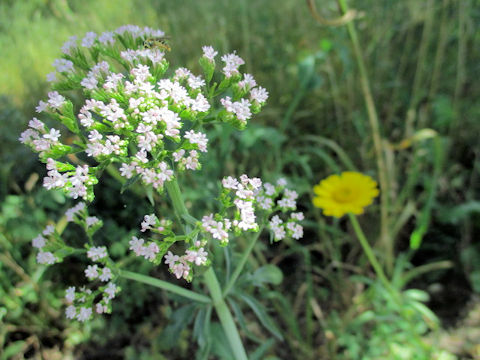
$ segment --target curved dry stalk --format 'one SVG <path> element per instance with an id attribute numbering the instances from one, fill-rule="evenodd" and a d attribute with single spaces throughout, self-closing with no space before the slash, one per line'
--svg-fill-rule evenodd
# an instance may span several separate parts
<path id="1" fill-rule="evenodd" d="M 329 26 L 341 26 L 346 24 L 359 16 L 359 14 L 356 10 L 350 9 L 345 13 L 341 16 L 335 19 L 327 19 L 320 15 L 316 8 L 314 0 L 307 0 L 307 4 L 310 12 L 312 16 L 316 21 L 322 25 Z"/>

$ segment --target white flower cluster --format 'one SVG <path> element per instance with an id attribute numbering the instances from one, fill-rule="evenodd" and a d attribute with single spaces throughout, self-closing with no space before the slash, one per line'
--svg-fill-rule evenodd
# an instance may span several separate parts
<path id="1" fill-rule="evenodd" d="M 101 168 L 107 163 L 118 163 L 120 172 L 126 179 L 136 178 L 162 192 L 165 183 L 174 177 L 174 171 L 197 170 L 201 168 L 200 155 L 207 152 L 207 135 L 198 130 L 203 122 L 218 120 L 228 122 L 240 128 L 244 127 L 253 114 L 258 112 L 268 97 L 266 90 L 258 85 L 251 74 L 241 74 L 239 68 L 245 61 L 234 52 L 221 57 L 223 64 L 222 73 L 214 78 L 216 50 L 210 46 L 204 46 L 200 64 L 204 72 L 203 76 L 197 75 L 185 67 L 176 68 L 170 78 L 164 76 L 169 64 L 161 47 L 145 48 L 146 40 L 164 34 L 161 30 L 125 25 L 112 32 L 105 32 L 99 35 L 91 31 L 79 40 L 75 37 L 70 38 L 62 47 L 63 57 L 54 61 L 55 72 L 48 76 L 57 89 L 81 90 L 87 99 L 77 113 L 72 102 L 56 91 L 49 92 L 47 101 L 40 101 L 36 110 L 59 121 L 75 134 L 73 144 L 62 144 L 60 131 L 54 128 L 49 129 L 42 120 L 33 118 L 19 140 L 40 153 L 41 160 L 65 158 L 68 154 L 82 152 L 96 160 Z M 63 163 L 47 163 L 48 176 L 44 180 L 44 187 L 61 189 L 75 199 L 80 197 L 88 201 L 93 201 L 93 185 L 98 182 L 95 176 L 98 169 L 95 165 L 77 165 L 70 169 Z M 218 104 L 217 98 L 228 91 L 229 95 L 220 99 L 223 109 L 213 112 L 210 104 Z M 171 168 L 172 162 L 176 169 Z"/>
<path id="2" fill-rule="evenodd" d="M 275 187 L 275 185 L 268 183 L 263 183 L 263 189 L 256 194 L 256 204 L 259 209 L 272 212 L 279 210 L 283 213 L 296 210 L 296 200 L 299 196 L 295 191 L 285 188 L 287 182 L 283 179 L 279 179 Z M 295 213 L 291 213 L 287 221 L 284 222 L 279 215 L 274 215 L 269 222 L 269 227 L 272 232 L 275 241 L 279 241 L 288 236 L 297 240 L 303 237 L 303 227 L 298 222 L 304 220 L 304 215 L 300 211 Z"/>
<path id="3" fill-rule="evenodd" d="M 142 256 L 147 260 L 151 261 L 155 260 L 156 256 L 159 252 L 160 250 L 158 246 L 155 242 L 149 242 L 149 244 L 148 245 L 144 245 L 144 239 L 133 236 L 131 241 L 129 242 L 130 246 L 130 250 L 134 251 L 134 253 L 138 256 Z"/>
<path id="4" fill-rule="evenodd" d="M 88 32 L 81 41 L 81 46 L 89 49 L 96 45 L 95 44 L 107 46 L 112 46 L 116 43 L 117 35 L 127 36 L 131 39 L 141 39 L 151 37 L 160 37 L 165 35 L 164 31 L 152 29 L 148 27 L 141 28 L 134 25 L 125 25 L 118 28 L 113 32 L 107 31 L 97 36 L 97 34 L 93 32 Z M 77 43 L 78 39 L 77 36 L 72 36 L 62 47 L 62 51 L 65 55 L 74 56 L 75 49 L 77 52 Z M 57 71 L 61 71 L 57 69 Z"/>
<path id="5" fill-rule="evenodd" d="M 250 230 L 257 231 L 259 226 L 256 222 L 256 216 L 254 211 L 255 195 L 262 184 L 260 178 L 249 178 L 244 174 L 238 180 L 230 176 L 222 180 L 222 184 L 226 194 L 234 192 L 231 202 L 236 206 L 236 211 L 232 219 L 216 214 L 211 214 L 207 215 L 202 218 L 202 230 L 209 234 L 214 239 L 219 240 L 222 245 L 226 245 L 229 240 L 229 229 L 238 232 Z"/>
<path id="6" fill-rule="evenodd" d="M 173 170 L 169 168 L 166 161 L 162 161 L 165 156 L 158 158 L 164 147 L 164 142 L 169 139 L 174 143 L 182 139 L 180 130 L 182 126 L 181 112 L 187 111 L 193 116 L 210 110 L 210 105 L 202 93 L 191 95 L 191 90 L 199 84 L 189 81 L 195 77 L 187 72 L 189 87 L 185 88 L 177 81 L 162 79 L 155 84 L 151 82 L 153 77 L 148 66 L 139 64 L 130 70 L 130 77 L 125 78 L 119 74 L 110 74 L 106 81 L 110 90 L 124 93 L 128 98 L 128 105 L 122 106 L 113 97 L 109 103 L 93 99 L 88 100 L 80 111 L 80 122 L 89 131 L 86 153 L 100 161 L 110 156 L 116 156 L 124 161 L 120 169 L 122 175 L 128 179 L 139 173 L 144 184 L 151 184 L 157 189 L 161 189 L 165 181 L 169 181 L 173 175 Z M 205 134 L 191 130 L 184 134 L 184 143 L 188 143 L 191 149 L 188 157 L 184 158 L 185 151 L 183 148 L 172 152 L 173 159 L 182 164 L 181 169 L 196 169 L 200 166 L 198 161 L 199 155 L 197 151 L 206 152 L 207 139 Z M 114 134 L 104 135 L 97 129 L 104 125 L 108 126 Z M 136 152 L 127 157 L 128 147 L 136 144 Z M 114 76 L 115 84 L 107 81 Z M 125 133 L 128 128 L 129 132 Z"/>
<path id="7" fill-rule="evenodd" d="M 211 214 L 203 217 L 201 226 L 203 231 L 207 233 L 214 239 L 219 240 L 222 245 L 226 245 L 229 240 L 229 231 L 233 230 L 237 233 L 249 230 L 254 231 L 258 231 L 259 226 L 256 220 L 256 211 L 263 211 L 267 218 L 274 213 L 278 211 L 285 213 L 296 209 L 296 201 L 298 194 L 294 191 L 285 188 L 286 182 L 284 179 L 279 179 L 276 185 L 269 183 L 262 184 L 261 180 L 257 178 L 250 179 L 247 175 L 242 175 L 239 180 L 229 176 L 223 179 L 222 184 L 224 189 L 222 202 L 226 209 L 234 205 L 236 209 L 234 218 L 232 219 L 220 214 Z M 273 216 L 269 222 L 268 226 L 273 234 L 275 241 L 278 241 L 288 236 L 299 240 L 303 235 L 303 227 L 297 222 L 303 220 L 303 214 L 299 212 L 291 214 L 289 219 L 285 222 L 277 215 Z"/>
<path id="8" fill-rule="evenodd" d="M 37 263 L 51 265 L 57 262 L 61 262 L 66 255 L 65 250 L 68 252 L 74 250 L 65 245 L 59 234 L 55 231 L 55 227 L 52 225 L 48 225 L 41 234 L 40 234 L 32 240 L 32 246 L 40 251 L 37 255 Z M 75 222 L 84 228 L 87 233 L 91 235 L 103 225 L 102 221 L 94 216 L 89 216 L 84 202 L 79 202 L 77 205 L 67 210 L 65 214 L 67 222 Z M 87 256 L 93 260 L 97 260 L 106 257 L 106 247 L 92 247 L 87 251 Z"/>
<path id="9" fill-rule="evenodd" d="M 85 322 L 91 318 L 94 311 L 99 314 L 107 313 L 111 313 L 111 301 L 121 289 L 114 283 L 109 281 L 112 277 L 111 270 L 107 267 L 100 269 L 98 269 L 97 265 L 90 265 L 85 272 L 89 280 L 94 280 L 98 277 L 103 282 L 109 282 L 105 286 L 100 286 L 94 291 L 84 286 L 77 290 L 74 286 L 67 288 L 65 298 L 66 302 L 68 305 L 65 312 L 67 319 L 75 319 L 81 322 Z"/>
<path id="10" fill-rule="evenodd" d="M 87 245 L 87 257 L 98 264 L 90 264 L 84 271 L 85 276 L 90 282 L 94 282 L 92 286 L 99 285 L 93 290 L 85 286 L 81 287 L 77 292 L 74 286 L 67 288 L 65 298 L 68 305 L 66 309 L 66 317 L 69 319 L 75 319 L 82 322 L 90 319 L 94 311 L 99 314 L 111 312 L 111 301 L 120 290 L 117 285 L 113 282 L 114 276 L 112 269 L 108 266 L 109 258 L 106 246 L 93 246 Z M 82 202 L 73 207 L 66 212 L 73 218 L 78 215 L 83 209 Z M 87 224 L 93 222 L 94 224 L 100 221 L 97 217 L 89 217 L 88 214 L 84 214 L 83 219 Z"/>
<path id="11" fill-rule="evenodd" d="M 51 265 L 55 263 L 59 259 L 50 251 L 45 251 L 45 245 L 47 244 L 49 236 L 55 233 L 55 229 L 52 225 L 48 225 L 42 233 L 32 240 L 32 246 L 38 249 L 40 251 L 37 255 L 37 262 L 41 264 Z"/>
<path id="12" fill-rule="evenodd" d="M 44 177 L 43 184 L 45 188 L 50 189 L 56 188 L 65 190 L 69 196 L 75 199 L 79 197 L 86 199 L 90 196 L 92 186 L 98 182 L 95 176 L 90 175 L 89 165 L 78 166 L 72 171 L 68 171 L 63 173 L 59 172 L 60 169 L 52 158 L 48 158 L 46 167 L 48 172 L 46 177 Z"/>
<path id="13" fill-rule="evenodd" d="M 192 280 L 193 275 L 191 271 L 193 266 L 193 265 L 200 266 L 207 264 L 207 258 L 208 254 L 205 250 L 200 241 L 196 241 L 193 247 L 187 250 L 186 250 L 185 254 L 181 256 L 175 255 L 170 251 L 164 256 L 165 262 L 169 267 L 170 272 L 174 274 L 177 279 L 183 278 L 188 281 Z"/>
<path id="14" fill-rule="evenodd" d="M 19 141 L 31 147 L 35 151 L 39 152 L 41 156 L 52 149 L 52 148 L 62 144 L 59 140 L 61 134 L 59 130 L 52 128 L 48 129 L 44 123 L 38 119 L 34 117 L 29 123 L 29 128 L 22 133 L 19 139 Z"/>
<path id="15" fill-rule="evenodd" d="M 86 206 L 84 202 L 79 202 L 78 204 L 73 207 L 69 209 L 65 212 L 65 217 L 66 215 L 67 222 L 73 222 L 82 211 L 85 210 Z"/>
<path id="16" fill-rule="evenodd" d="M 147 242 L 144 239 L 133 236 L 129 243 L 130 249 L 138 256 L 144 257 L 147 260 L 156 263 L 160 263 L 163 257 L 170 270 L 178 279 L 182 277 L 188 281 L 191 281 L 193 274 L 192 269 L 194 265 L 199 266 L 207 264 L 207 253 L 204 248 L 206 242 L 195 240 L 192 245 L 186 250 L 185 254 L 181 256 L 175 255 L 167 249 L 175 242 L 172 237 L 173 233 L 171 229 L 172 225 L 171 221 L 165 219 L 159 220 L 154 214 L 144 215 L 144 219 L 141 224 L 141 232 L 151 231 L 163 235 L 168 235 L 170 236 L 160 241 L 153 239 Z M 187 244 L 190 240 L 186 240 Z"/>
<path id="17" fill-rule="evenodd" d="M 147 242 L 142 238 L 138 238 L 135 236 L 133 236 L 129 243 L 130 247 L 129 249 L 133 251 L 137 256 L 143 256 L 146 260 L 157 263 L 160 262 L 162 257 L 165 252 L 159 256 L 157 256 L 160 252 L 160 248 L 159 244 L 161 243 L 154 240 Z M 154 213 L 149 215 L 145 215 L 143 220 L 141 224 L 141 232 L 145 232 L 148 230 L 158 234 L 167 235 L 171 234 L 171 228 L 172 224 L 171 221 L 165 219 L 159 220 Z"/>
<path id="18" fill-rule="evenodd" d="M 298 240 L 303 237 L 303 227 L 296 222 L 304 219 L 303 213 L 292 213 L 289 220 L 285 222 L 277 215 L 272 217 L 269 223 L 269 228 L 272 230 L 275 241 L 279 241 L 283 239 L 287 236 L 291 237 Z"/>

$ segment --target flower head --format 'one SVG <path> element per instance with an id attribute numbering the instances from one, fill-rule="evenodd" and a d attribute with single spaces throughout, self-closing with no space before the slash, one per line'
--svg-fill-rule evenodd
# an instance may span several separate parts
<path id="1" fill-rule="evenodd" d="M 370 177 L 357 172 L 344 172 L 339 175 L 332 175 L 323 180 L 313 188 L 314 192 L 317 196 L 313 200 L 314 206 L 322 209 L 324 214 L 328 216 L 341 217 L 347 213 L 362 214 L 365 207 L 371 204 L 373 200 L 379 193 L 376 182 Z"/>

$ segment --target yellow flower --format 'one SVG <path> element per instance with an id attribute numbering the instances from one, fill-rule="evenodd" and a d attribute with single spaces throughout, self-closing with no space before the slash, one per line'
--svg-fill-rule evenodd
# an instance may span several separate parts
<path id="1" fill-rule="evenodd" d="M 324 214 L 328 216 L 341 217 L 347 213 L 362 214 L 365 207 L 371 204 L 373 200 L 379 193 L 376 182 L 370 177 L 357 172 L 344 172 L 339 175 L 332 175 L 323 180 L 313 188 L 314 192 L 317 196 L 313 200 L 314 206 L 322 209 Z"/>

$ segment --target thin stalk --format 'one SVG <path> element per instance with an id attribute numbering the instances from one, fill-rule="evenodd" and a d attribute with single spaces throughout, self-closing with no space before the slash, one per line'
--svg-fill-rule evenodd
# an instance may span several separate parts
<path id="1" fill-rule="evenodd" d="M 243 252 L 242 256 L 233 273 L 223 291 L 223 298 L 227 295 L 241 273 L 245 264 L 257 241 L 262 231 L 264 226 L 261 226 L 259 230 L 252 239 L 245 250 Z"/>
<path id="2" fill-rule="evenodd" d="M 361 228 L 355 215 L 349 212 L 348 214 L 356 235 L 370 263 L 374 269 L 378 277 L 387 290 L 393 291 L 392 286 L 386 276 L 380 264 L 377 260 L 372 249 Z"/>
<path id="3" fill-rule="evenodd" d="M 171 200 L 176 214 L 180 223 L 183 223 L 183 217 L 189 215 L 188 211 L 182 198 L 178 183 L 176 179 L 165 183 L 165 187 L 169 196 Z"/>
<path id="4" fill-rule="evenodd" d="M 393 259 L 394 253 L 393 244 L 389 236 L 389 221 L 388 217 L 389 197 L 389 190 L 387 174 L 383 152 L 380 131 L 379 121 L 370 87 L 368 76 L 356 30 L 352 22 L 348 22 L 346 25 L 350 38 L 352 42 L 355 56 L 359 70 L 361 86 L 366 106 L 372 134 L 379 176 L 379 180 L 381 191 L 381 202 L 380 206 L 381 214 L 381 227 L 380 240 L 383 246 L 385 253 L 385 259 L 386 267 L 390 272 L 393 268 Z M 349 11 L 346 0 L 338 0 L 342 12 L 346 13 Z"/>
<path id="5" fill-rule="evenodd" d="M 205 282 L 210 292 L 216 312 L 219 318 L 236 360 L 248 360 L 248 358 L 244 348 L 238 331 L 233 318 L 229 309 L 223 298 L 222 292 L 218 280 L 211 266 L 204 274 Z"/>
<path id="6" fill-rule="evenodd" d="M 208 304 L 211 303 L 211 299 L 206 296 L 184 288 L 170 283 L 159 279 L 138 273 L 128 271 L 124 270 L 120 270 L 119 276 L 125 278 L 153 286 L 176 294 L 195 301 Z"/>
<path id="7" fill-rule="evenodd" d="M 228 307 L 223 298 L 222 292 L 215 273 L 211 266 L 204 274 L 205 284 L 209 290 L 214 307 L 222 325 L 225 334 L 228 340 L 236 360 L 248 360 L 247 356 L 233 318 Z M 184 217 L 189 215 L 184 202 L 176 178 L 166 183 L 166 189 L 171 199 L 176 215 L 181 221 Z"/>
<path id="8" fill-rule="evenodd" d="M 417 113 L 416 109 L 423 95 L 427 95 L 421 93 L 425 80 L 424 75 L 425 64 L 427 59 L 428 50 L 428 46 L 430 43 L 430 39 L 432 31 L 432 17 L 433 11 L 429 11 L 433 8 L 433 0 L 428 0 L 426 4 L 426 8 L 425 10 L 426 16 L 418 53 L 417 65 L 416 67 L 409 105 L 405 122 L 405 137 L 407 138 L 413 135 L 415 126 L 414 126 Z"/>
<path id="9" fill-rule="evenodd" d="M 453 105 L 454 113 L 455 115 L 450 124 L 449 131 L 450 136 L 455 129 L 458 119 L 458 108 L 459 100 L 466 78 L 466 65 L 465 65 L 467 57 L 467 43 L 468 39 L 467 34 L 467 28 L 468 10 L 469 12 L 468 5 L 469 5 L 467 1 L 459 1 L 458 18 L 459 18 L 458 31 L 458 42 L 457 63 L 457 67 L 455 85 Z"/>

